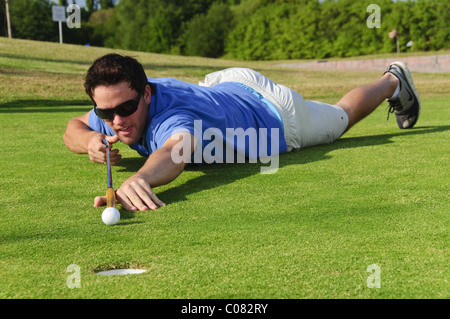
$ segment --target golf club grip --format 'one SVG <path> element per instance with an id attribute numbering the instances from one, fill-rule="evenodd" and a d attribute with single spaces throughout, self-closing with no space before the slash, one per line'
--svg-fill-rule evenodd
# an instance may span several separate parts
<path id="1" fill-rule="evenodd" d="M 108 188 L 106 192 L 106 203 L 107 207 L 116 207 L 116 197 L 115 192 L 113 188 Z"/>

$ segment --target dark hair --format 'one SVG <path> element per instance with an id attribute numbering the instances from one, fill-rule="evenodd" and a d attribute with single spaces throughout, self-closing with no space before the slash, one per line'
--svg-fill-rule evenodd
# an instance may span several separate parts
<path id="1" fill-rule="evenodd" d="M 100 85 L 112 85 L 124 82 L 128 83 L 130 88 L 143 95 L 148 81 L 144 70 L 141 64 L 134 58 L 117 54 L 107 54 L 97 59 L 88 70 L 85 80 L 84 86 L 86 92 L 93 101 L 93 90 Z"/>

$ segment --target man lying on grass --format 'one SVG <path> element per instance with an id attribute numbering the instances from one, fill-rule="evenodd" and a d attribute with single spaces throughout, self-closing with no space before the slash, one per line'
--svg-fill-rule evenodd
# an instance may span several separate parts
<path id="1" fill-rule="evenodd" d="M 85 81 L 85 90 L 95 104 L 93 110 L 69 121 L 64 136 L 65 145 L 73 152 L 88 154 L 92 162 L 106 163 L 106 147 L 103 141 L 105 137 L 110 144 L 121 141 L 148 158 L 142 167 L 124 182 L 116 192 L 117 198 L 124 208 L 131 211 L 154 209 L 165 204 L 155 196 L 152 188 L 169 183 L 179 176 L 187 163 L 213 163 L 234 162 L 243 158 L 260 158 L 273 156 L 296 149 L 333 142 L 356 123 L 372 112 L 387 98 L 390 106 L 389 112 L 395 112 L 398 125 L 401 129 L 413 128 L 419 116 L 420 102 L 409 71 L 402 62 L 393 62 L 381 78 L 370 84 L 353 89 L 334 105 L 313 101 L 305 101 L 300 94 L 284 86 L 275 83 L 266 77 L 250 69 L 232 68 L 206 75 L 204 82 L 197 85 L 169 78 L 148 78 L 139 62 L 132 58 L 115 54 L 108 54 L 96 60 L 88 70 Z M 118 164 L 122 158 L 116 148 L 110 152 L 111 164 Z M 99 196 L 94 199 L 94 207 L 106 205 L 106 197 Z"/>

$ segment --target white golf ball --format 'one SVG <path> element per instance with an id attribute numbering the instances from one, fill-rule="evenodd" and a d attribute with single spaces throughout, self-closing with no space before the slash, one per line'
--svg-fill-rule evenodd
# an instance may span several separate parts
<path id="1" fill-rule="evenodd" d="M 109 207 L 105 209 L 102 214 L 102 221 L 107 225 L 115 225 L 120 219 L 120 214 L 118 210 L 116 208 L 112 207 Z"/>

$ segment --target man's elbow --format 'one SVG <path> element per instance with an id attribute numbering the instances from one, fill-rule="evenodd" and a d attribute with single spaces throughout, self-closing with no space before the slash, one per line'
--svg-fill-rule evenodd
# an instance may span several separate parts
<path id="1" fill-rule="evenodd" d="M 82 151 L 80 147 L 78 147 L 74 138 L 71 134 L 66 131 L 62 136 L 64 144 L 71 152 L 78 154 L 83 154 L 87 152 Z"/>
<path id="2" fill-rule="evenodd" d="M 67 132 L 64 132 L 63 136 L 62 136 L 64 144 L 70 151 L 71 149 L 69 139 L 67 135 Z"/>
<path id="3" fill-rule="evenodd" d="M 68 136 L 67 132 L 64 133 L 62 138 L 63 138 L 64 145 L 71 151 L 75 153 L 77 153 L 73 147 L 72 146 L 70 142 L 70 138 Z"/>

